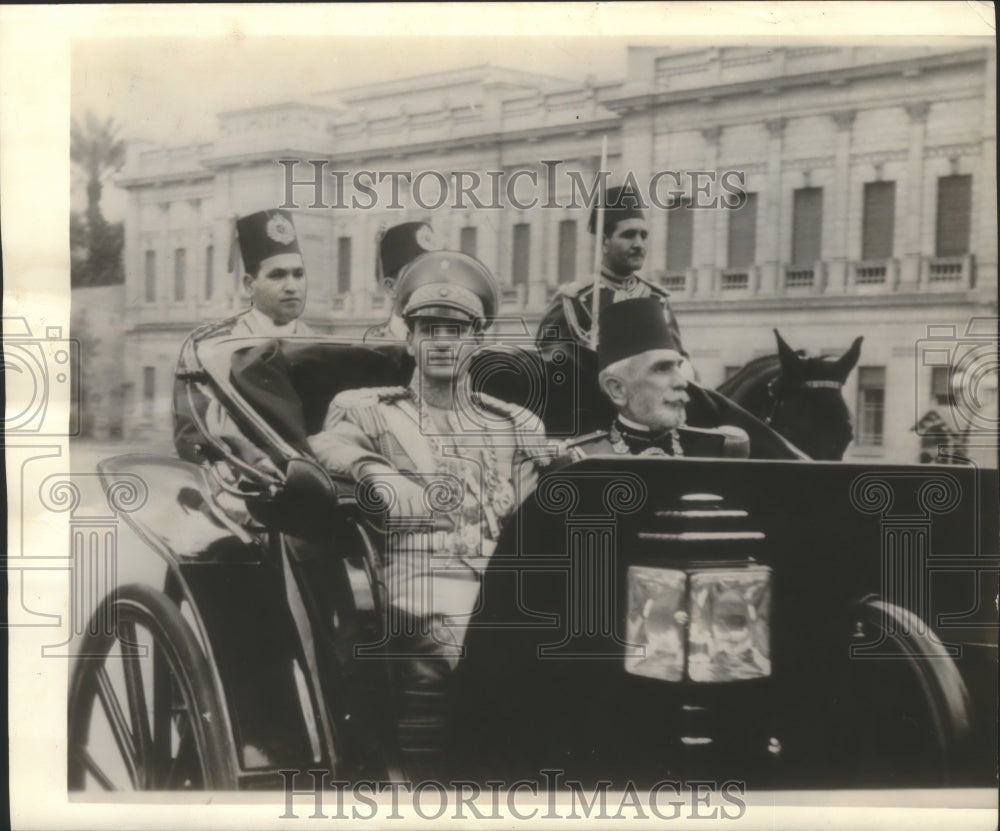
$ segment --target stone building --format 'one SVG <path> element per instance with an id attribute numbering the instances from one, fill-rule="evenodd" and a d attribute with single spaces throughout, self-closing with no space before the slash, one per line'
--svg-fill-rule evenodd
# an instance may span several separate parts
<path id="1" fill-rule="evenodd" d="M 591 276 L 594 240 L 586 233 L 585 187 L 593 185 L 606 135 L 611 184 L 631 175 L 650 198 L 650 240 L 645 275 L 669 288 L 688 348 L 705 384 L 714 385 L 753 357 L 774 352 L 774 327 L 794 346 L 816 354 L 840 354 L 859 333 L 865 336 L 861 360 L 843 392 L 856 417 L 856 439 L 847 457 L 915 462 L 922 451 L 915 424 L 934 407 L 988 437 L 983 418 L 955 411 L 954 362 L 995 338 L 997 275 L 994 45 L 965 40 L 943 45 L 630 48 L 625 79 L 573 82 L 488 65 L 318 93 L 305 101 L 220 113 L 218 141 L 187 147 L 133 146 L 119 184 L 130 192 L 126 228 L 126 433 L 134 438 L 169 432 L 171 375 L 180 341 L 197 323 L 243 308 L 239 264 L 231 261 L 233 215 L 292 203 L 310 280 L 306 319 L 316 329 L 352 337 L 388 314 L 375 283 L 375 237 L 380 226 L 417 218 L 430 220 L 444 245 L 477 255 L 499 276 L 508 332 L 521 317 L 530 332 L 558 284 Z M 977 378 L 976 407 L 996 406 L 995 361 L 993 374 L 962 371 L 961 378 Z"/>

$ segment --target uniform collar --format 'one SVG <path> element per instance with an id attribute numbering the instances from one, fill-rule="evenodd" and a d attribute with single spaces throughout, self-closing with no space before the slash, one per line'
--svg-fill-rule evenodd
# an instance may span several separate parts
<path id="1" fill-rule="evenodd" d="M 683 455 L 677 430 L 673 429 L 655 433 L 647 427 L 636 423 L 618 414 L 609 432 L 609 437 L 616 452 L 626 452 L 644 455 L 654 454 L 659 455 Z"/>
<path id="2" fill-rule="evenodd" d="M 295 333 L 296 329 L 297 319 L 293 320 L 286 324 L 278 324 L 255 308 L 251 308 L 249 312 L 253 320 L 254 329 L 262 334 L 277 336 L 291 335 Z"/>

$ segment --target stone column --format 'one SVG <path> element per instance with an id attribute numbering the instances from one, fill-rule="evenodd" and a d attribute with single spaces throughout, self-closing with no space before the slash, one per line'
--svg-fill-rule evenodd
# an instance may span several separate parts
<path id="1" fill-rule="evenodd" d="M 719 224 L 718 217 L 720 208 L 701 208 L 696 210 L 694 228 L 694 264 L 697 270 L 697 296 L 702 297 L 712 296 L 716 289 L 716 267 L 718 262 L 716 230 Z M 715 172 L 717 166 L 722 127 L 718 126 L 703 128 L 701 132 L 706 144 L 703 171 Z M 707 202 L 714 194 L 715 188 L 708 195 L 692 193 L 692 203 L 695 208 L 701 203 Z M 704 186 L 704 182 L 693 183 L 693 187 Z"/>
<path id="2" fill-rule="evenodd" d="M 837 132 L 835 151 L 835 174 L 833 186 L 833 208 L 832 241 L 827 272 L 827 282 L 825 292 L 831 294 L 840 294 L 846 292 L 848 280 L 848 265 L 850 257 L 848 250 L 848 233 L 850 218 L 850 158 L 852 135 L 852 128 L 856 115 L 855 109 L 832 113 Z"/>
<path id="3" fill-rule="evenodd" d="M 910 129 L 907 170 L 907 183 L 905 199 L 905 212 L 907 220 L 900 280 L 900 290 L 917 290 L 921 281 L 921 261 L 923 250 L 921 229 L 923 217 L 923 199 L 924 151 L 926 120 L 929 109 L 929 102 L 918 102 L 906 105 L 906 112 L 910 119 Z"/>
<path id="4" fill-rule="evenodd" d="M 982 130 L 980 163 L 982 174 L 974 184 L 974 192 L 978 197 L 978 205 L 973 209 L 979 220 L 973 230 L 973 251 L 976 256 L 974 272 L 976 276 L 976 287 L 995 293 L 998 276 L 997 207 L 996 130 L 996 50 L 987 50 L 984 78 L 984 114 Z"/>
<path id="5" fill-rule="evenodd" d="M 766 192 L 764 196 L 764 225 L 760 293 L 765 295 L 777 293 L 783 284 L 780 272 L 783 258 L 780 249 L 780 227 L 781 221 L 783 137 L 787 121 L 783 116 L 765 121 L 765 126 L 768 132 L 768 151 Z"/>

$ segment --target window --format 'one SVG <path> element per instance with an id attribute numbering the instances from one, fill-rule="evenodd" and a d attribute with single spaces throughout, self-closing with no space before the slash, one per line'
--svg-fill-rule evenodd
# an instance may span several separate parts
<path id="1" fill-rule="evenodd" d="M 211 299 L 214 288 L 213 284 L 214 276 L 214 245 L 207 245 L 205 252 L 205 276 L 204 295 L 205 299 Z"/>
<path id="2" fill-rule="evenodd" d="M 944 406 L 948 405 L 952 402 L 952 398 L 950 386 L 950 366 L 942 366 L 940 367 L 932 367 L 931 384 L 931 390 L 932 396 L 938 405 Z"/>
<path id="3" fill-rule="evenodd" d="M 351 288 L 351 262 L 352 240 L 350 237 L 338 237 L 337 260 L 337 294 L 345 294 L 349 292 Z"/>
<path id="4" fill-rule="evenodd" d="M 667 215 L 666 256 L 666 267 L 668 272 L 683 272 L 692 266 L 693 258 L 693 220 L 694 214 L 690 208 L 690 199 L 682 199 L 670 208 Z"/>
<path id="5" fill-rule="evenodd" d="M 183 301 L 185 297 L 186 267 L 186 248 L 176 248 L 174 254 L 174 301 Z"/>
<path id="6" fill-rule="evenodd" d="M 864 185 L 864 196 L 862 226 L 862 260 L 881 260 L 891 258 L 893 254 L 895 195 L 895 182 L 869 182 Z"/>
<path id="7" fill-rule="evenodd" d="M 883 444 L 885 392 L 885 381 L 886 375 L 884 367 L 859 367 L 858 384 L 857 441 L 858 445 L 879 446 Z"/>
<path id="8" fill-rule="evenodd" d="M 792 263 L 796 266 L 810 266 L 821 258 L 822 216 L 822 202 L 823 188 L 810 187 L 794 190 L 793 215 Z"/>
<path id="9" fill-rule="evenodd" d="M 573 220 L 562 220 L 559 226 L 558 259 L 558 283 L 573 282 L 576 278 L 577 221 Z"/>
<path id="10" fill-rule="evenodd" d="M 468 256 L 477 257 L 477 228 L 472 226 L 461 227 L 460 234 L 460 241 L 459 250 Z"/>
<path id="11" fill-rule="evenodd" d="M 730 269 L 741 269 L 748 268 L 756 263 L 757 197 L 757 193 L 747 193 L 745 202 L 740 208 L 729 211 L 728 256 L 727 262 Z"/>
<path id="12" fill-rule="evenodd" d="M 941 257 L 961 256 L 968 253 L 970 244 L 972 175 L 955 175 L 938 178 L 938 187 L 936 235 L 936 256 Z"/>
<path id="13" fill-rule="evenodd" d="M 743 367 L 741 366 L 724 366 L 724 380 L 728 380 L 733 377 L 740 372 Z"/>
<path id="14" fill-rule="evenodd" d="M 144 275 L 145 279 L 145 301 L 151 303 L 156 301 L 156 252 L 148 249 L 145 253 Z"/>
<path id="15" fill-rule="evenodd" d="M 155 367 L 147 366 L 143 368 L 143 410 L 145 415 L 149 416 L 153 415 L 155 396 Z"/>
<path id="16" fill-rule="evenodd" d="M 528 283 L 530 260 L 530 223 L 517 223 L 513 227 L 512 283 L 516 285 Z"/>

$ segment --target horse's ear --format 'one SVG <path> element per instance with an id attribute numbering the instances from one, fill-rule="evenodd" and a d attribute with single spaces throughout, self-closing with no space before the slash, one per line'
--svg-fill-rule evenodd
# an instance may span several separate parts
<path id="1" fill-rule="evenodd" d="M 856 365 L 860 357 L 861 345 L 863 341 L 863 336 L 859 336 L 845 354 L 838 359 L 837 364 L 837 374 L 842 384 Z"/>
<path id="2" fill-rule="evenodd" d="M 801 363 L 801 359 L 783 339 L 777 329 L 773 329 L 774 333 L 776 337 L 779 357 L 783 371 L 789 374 L 797 371 Z"/>

